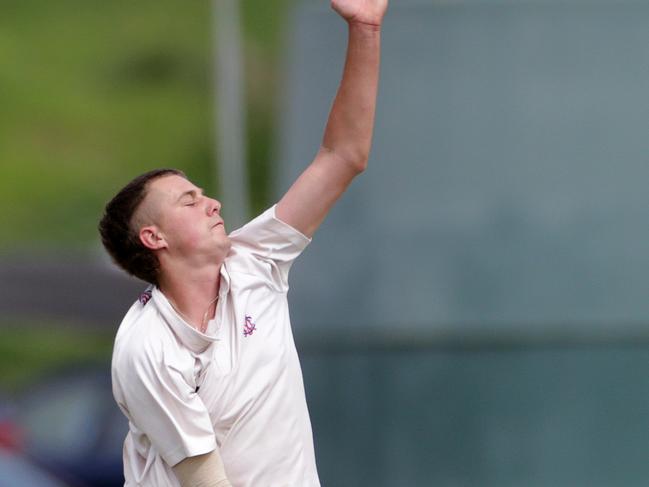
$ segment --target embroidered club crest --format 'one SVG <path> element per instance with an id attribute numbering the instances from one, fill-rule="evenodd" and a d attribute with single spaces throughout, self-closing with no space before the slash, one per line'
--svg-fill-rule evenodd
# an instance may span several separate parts
<path id="1" fill-rule="evenodd" d="M 251 335 L 256 330 L 256 326 L 252 321 L 252 320 L 251 316 L 245 316 L 244 333 L 244 337 L 247 337 Z"/>

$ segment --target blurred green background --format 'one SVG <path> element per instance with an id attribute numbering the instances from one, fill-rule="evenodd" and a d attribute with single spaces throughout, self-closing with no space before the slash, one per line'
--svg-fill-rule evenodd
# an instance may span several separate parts
<path id="1" fill-rule="evenodd" d="M 154 167 L 178 167 L 212 191 L 215 185 L 214 164 L 213 29 L 210 3 L 172 0 L 131 2 L 64 0 L 59 3 L 30 0 L 4 2 L 0 24 L 0 104 L 2 108 L 0 128 L 0 219 L 3 223 L 0 249 L 32 247 L 74 247 L 84 249 L 96 244 L 96 223 L 106 200 L 132 176 Z M 252 197 L 252 209 L 259 209 L 266 203 L 274 136 L 275 96 L 281 75 L 278 57 L 282 30 L 290 1 L 243 0 L 241 4 L 245 43 L 249 171 L 256 189 Z"/>
<path id="2" fill-rule="evenodd" d="M 58 2 L 28 0 L 2 2 L 0 21 L 0 158 L 0 253 L 4 255 L 58 252 L 96 252 L 99 247 L 96 228 L 104 203 L 133 176 L 155 167 L 179 167 L 214 195 L 217 181 L 214 138 L 214 28 L 210 2 L 187 2 L 178 0 L 136 1 L 63 0 Z M 250 182 L 255 188 L 249 206 L 256 212 L 267 204 L 272 175 L 270 169 L 275 152 L 276 94 L 282 78 L 280 55 L 283 31 L 292 0 L 243 0 L 241 4 L 246 80 L 247 148 Z M 106 360 L 110 353 L 113 332 L 83 331 L 85 324 L 26 322 L 17 316 L 0 318 L 0 387 L 13 390 L 44 370 L 73 361 Z"/>

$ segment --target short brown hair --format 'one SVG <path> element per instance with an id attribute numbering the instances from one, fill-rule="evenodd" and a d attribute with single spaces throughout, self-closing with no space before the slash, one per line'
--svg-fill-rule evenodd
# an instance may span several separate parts
<path id="1" fill-rule="evenodd" d="M 123 188 L 108 202 L 98 227 L 103 245 L 116 264 L 130 274 L 149 283 L 158 284 L 159 261 L 153 252 L 142 244 L 139 238 L 138 230 L 134 229 L 132 223 L 134 214 L 146 196 L 149 183 L 158 178 L 169 175 L 175 175 L 186 177 L 183 172 L 175 169 L 155 169 L 136 177 Z"/>

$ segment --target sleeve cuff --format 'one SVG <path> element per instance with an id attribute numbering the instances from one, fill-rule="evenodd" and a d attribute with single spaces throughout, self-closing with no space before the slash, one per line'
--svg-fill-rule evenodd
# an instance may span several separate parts
<path id="1" fill-rule="evenodd" d="M 212 451 L 217 447 L 215 438 L 213 437 L 207 437 L 200 439 L 192 440 L 192 445 L 179 445 L 178 447 L 167 452 L 161 453 L 163 460 L 172 467 L 176 465 L 186 458 L 208 453 Z"/>
<path id="2" fill-rule="evenodd" d="M 276 209 L 277 203 L 268 210 L 269 212 L 270 210 L 273 221 L 277 223 L 277 232 L 290 240 L 292 244 L 303 250 L 312 240 L 297 229 L 285 222 L 279 219 L 276 215 Z"/>

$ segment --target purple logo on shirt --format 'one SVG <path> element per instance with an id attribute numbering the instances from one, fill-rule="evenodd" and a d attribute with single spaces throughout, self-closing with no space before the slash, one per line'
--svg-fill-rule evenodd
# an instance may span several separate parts
<path id="1" fill-rule="evenodd" d="M 247 337 L 251 335 L 256 330 L 256 326 L 252 321 L 252 320 L 251 316 L 245 316 L 244 333 L 244 337 Z"/>

